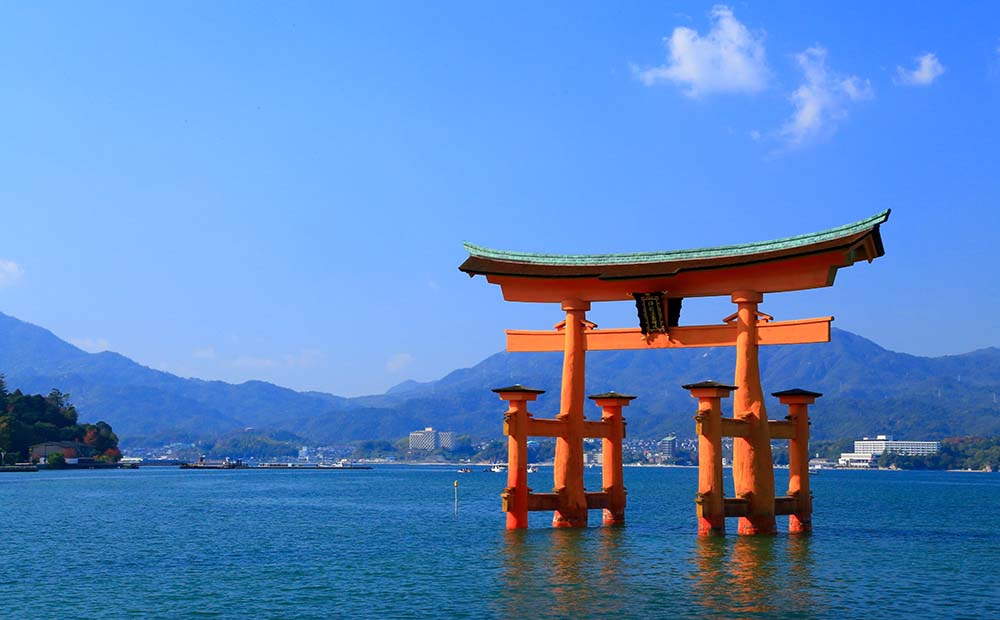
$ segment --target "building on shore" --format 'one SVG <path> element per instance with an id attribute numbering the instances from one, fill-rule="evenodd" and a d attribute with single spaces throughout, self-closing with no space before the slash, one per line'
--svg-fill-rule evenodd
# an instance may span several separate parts
<path id="1" fill-rule="evenodd" d="M 839 463 L 827 458 L 820 458 L 818 456 L 809 460 L 808 466 L 810 470 L 819 469 L 831 469 L 837 467 Z"/>
<path id="2" fill-rule="evenodd" d="M 659 453 L 663 461 L 667 462 L 671 462 L 677 457 L 677 438 L 675 434 L 672 433 L 666 437 L 665 437 L 658 442 Z"/>
<path id="3" fill-rule="evenodd" d="M 433 427 L 427 427 L 423 430 L 410 432 L 409 437 L 409 450 L 418 450 L 431 451 L 439 448 L 449 450 L 454 449 L 455 445 L 455 433 L 450 431 L 439 432 L 434 430 Z"/>
<path id="4" fill-rule="evenodd" d="M 51 441 L 32 445 L 30 448 L 30 459 L 35 462 L 41 461 L 43 462 L 51 455 L 61 454 L 66 459 L 80 458 L 81 457 L 85 458 L 93 456 L 94 451 L 93 447 L 80 442 L 70 441 Z"/>
<path id="5" fill-rule="evenodd" d="M 896 440 L 890 435 L 878 435 L 874 438 L 865 437 L 854 442 L 854 452 L 841 454 L 837 464 L 842 467 L 857 468 L 869 468 L 874 467 L 880 455 L 887 453 L 914 456 L 937 454 L 940 450 L 941 444 L 937 441 L 918 441 Z"/>
<path id="6" fill-rule="evenodd" d="M 904 455 L 925 455 L 939 453 L 941 444 L 937 441 L 914 441 L 894 440 L 891 435 L 877 435 L 874 439 L 867 437 L 854 442 L 854 452 L 860 454 L 872 454 L 877 456 L 887 452 Z"/>
<path id="7" fill-rule="evenodd" d="M 841 453 L 837 463 L 839 467 L 845 468 L 866 469 L 872 468 L 877 463 L 877 455 L 869 453 L 859 453 L 853 452 L 851 453 Z"/>

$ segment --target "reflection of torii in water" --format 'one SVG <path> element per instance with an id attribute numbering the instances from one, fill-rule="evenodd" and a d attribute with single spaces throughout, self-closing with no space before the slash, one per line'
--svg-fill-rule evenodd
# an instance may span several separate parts
<path id="1" fill-rule="evenodd" d="M 515 386 L 494 390 L 511 403 L 505 430 L 510 437 L 508 487 L 504 494 L 509 528 L 526 527 L 528 510 L 554 510 L 554 527 L 586 527 L 588 508 L 605 508 L 605 522 L 624 522 L 624 492 L 617 464 L 605 459 L 605 491 L 586 494 L 583 483 L 583 438 L 602 437 L 607 448 L 621 450 L 621 409 L 632 398 L 612 393 L 596 396 L 606 415 L 601 422 L 587 422 L 584 416 L 585 351 L 734 346 L 737 354 L 732 419 L 721 419 L 719 424 L 699 424 L 700 439 L 716 440 L 707 433 L 734 436 L 734 479 L 737 498 L 723 499 L 722 487 L 711 483 L 699 488 L 701 530 L 705 533 L 724 531 L 724 516 L 740 516 L 740 534 L 774 533 L 776 514 L 792 514 L 792 529 L 809 530 L 810 518 L 807 471 L 791 471 L 799 492 L 776 501 L 770 438 L 789 438 L 805 460 L 795 465 L 805 469 L 808 459 L 806 405 L 820 395 L 803 391 L 781 399 L 803 415 L 801 422 L 768 422 L 758 364 L 759 345 L 829 342 L 831 317 L 776 322 L 757 308 L 764 294 L 831 286 L 838 270 L 861 260 L 871 261 L 884 254 L 879 228 L 888 218 L 889 210 L 865 220 L 825 231 L 772 241 L 680 251 L 589 255 L 559 255 L 501 251 L 465 244 L 470 256 L 459 268 L 471 276 L 482 275 L 491 283 L 499 285 L 506 301 L 559 303 L 566 315 L 554 331 L 507 331 L 507 351 L 564 351 L 560 413 L 555 420 L 532 419 L 525 404 L 542 392 Z M 531 434 L 556 437 L 554 494 L 530 494 L 526 484 L 526 440 Z M 729 296 L 738 310 L 718 326 L 677 326 L 683 297 Z M 640 317 L 640 329 L 601 329 L 585 319 L 593 302 L 635 300 Z M 727 386 L 715 384 L 715 397 L 702 392 L 700 415 L 712 409 L 710 399 L 728 396 Z M 716 459 L 721 468 L 721 454 L 699 454 L 700 468 L 714 470 Z"/>

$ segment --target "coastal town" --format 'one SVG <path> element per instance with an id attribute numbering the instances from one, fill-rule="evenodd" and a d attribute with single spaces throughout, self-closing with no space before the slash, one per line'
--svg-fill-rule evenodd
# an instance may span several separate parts
<path id="1" fill-rule="evenodd" d="M 497 440 L 475 442 L 452 431 L 438 431 L 429 427 L 409 433 L 408 437 L 396 442 L 370 442 L 322 446 L 300 446 L 294 454 L 264 458 L 251 454 L 233 454 L 207 460 L 196 443 L 173 443 L 153 448 L 126 450 L 122 459 L 112 463 L 96 459 L 93 448 L 84 443 L 68 441 L 46 442 L 30 446 L 30 458 L 23 462 L 6 464 L 1 471 L 29 471 L 47 467 L 80 469 L 158 467 L 272 468 L 278 466 L 309 468 L 404 464 L 447 465 L 492 465 L 506 458 L 506 444 Z M 900 463 L 907 464 L 906 457 L 928 457 L 941 453 L 942 441 L 900 440 L 884 434 L 853 440 L 853 450 L 832 454 L 843 442 L 821 442 L 809 462 L 810 470 L 837 469 L 869 470 L 880 469 L 901 469 Z M 625 466 L 695 466 L 697 462 L 697 440 L 671 434 L 659 440 L 628 440 L 624 442 Z M 531 465 L 552 466 L 553 442 L 533 441 L 528 443 Z M 595 467 L 602 465 L 603 455 L 599 441 L 587 441 L 585 445 L 585 464 Z M 731 467 L 732 439 L 723 440 L 723 466 Z M 775 450 L 775 466 L 787 466 L 787 452 Z M 997 464 L 986 461 L 976 469 L 988 472 L 1000 469 Z M 972 468 L 957 468 L 967 472 Z"/>

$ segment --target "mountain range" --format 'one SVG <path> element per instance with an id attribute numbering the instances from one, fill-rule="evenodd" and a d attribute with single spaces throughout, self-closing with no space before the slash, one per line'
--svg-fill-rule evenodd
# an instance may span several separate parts
<path id="1" fill-rule="evenodd" d="M 561 362 L 559 353 L 496 353 L 471 368 L 455 370 L 439 380 L 423 383 L 407 381 L 380 395 L 347 398 L 319 392 L 299 392 L 258 380 L 238 384 L 181 377 L 146 367 L 114 352 L 87 353 L 44 329 L 0 313 L 0 369 L 10 390 L 47 394 L 53 387 L 69 394 L 83 421 L 107 420 L 125 443 L 204 439 L 247 427 L 292 431 L 318 445 L 362 439 L 396 439 L 424 426 L 487 438 L 500 436 L 505 405 L 489 389 L 517 383 L 549 391 L 531 405 L 537 417 L 554 416 L 558 409 Z M 889 351 L 855 333 L 834 329 L 829 344 L 765 347 L 761 348 L 762 381 L 767 392 L 799 387 L 825 394 L 810 410 L 814 438 L 844 438 L 888 432 L 902 438 L 929 439 L 960 435 L 1000 435 L 1000 349 L 991 347 L 964 354 L 930 358 Z M 679 385 L 705 379 L 730 381 L 734 372 L 734 355 L 730 347 L 663 351 L 590 352 L 587 358 L 587 393 L 612 390 L 639 396 L 626 411 L 629 437 L 657 438 L 673 432 L 681 436 L 693 436 L 695 403 Z M 769 417 L 779 419 L 786 414 L 776 400 L 768 399 Z M 595 406 L 587 417 L 600 417 Z"/>

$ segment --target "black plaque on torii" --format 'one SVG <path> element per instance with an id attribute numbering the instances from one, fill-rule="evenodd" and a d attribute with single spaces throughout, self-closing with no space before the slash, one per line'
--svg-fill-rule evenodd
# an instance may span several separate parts
<path id="1" fill-rule="evenodd" d="M 660 333 L 667 333 L 669 327 L 674 327 L 678 325 L 682 302 L 682 298 L 668 298 L 661 292 L 651 292 L 647 293 L 633 293 L 635 299 L 641 332 L 645 335 Z"/>

